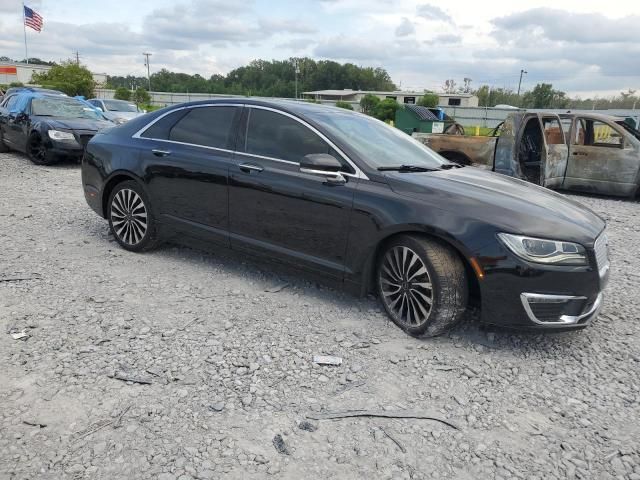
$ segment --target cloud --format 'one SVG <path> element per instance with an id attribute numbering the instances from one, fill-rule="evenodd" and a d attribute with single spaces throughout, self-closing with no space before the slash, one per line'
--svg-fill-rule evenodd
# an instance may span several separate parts
<path id="1" fill-rule="evenodd" d="M 302 37 L 298 38 L 293 38 L 287 41 L 277 44 L 275 48 L 281 49 L 285 49 L 297 52 L 304 50 L 316 43 L 312 38 L 306 37 Z"/>
<path id="2" fill-rule="evenodd" d="M 417 15 L 428 20 L 433 21 L 438 21 L 445 22 L 453 24 L 454 22 L 451 16 L 449 15 L 439 7 L 429 4 L 423 4 L 418 6 L 417 7 Z"/>
<path id="3" fill-rule="evenodd" d="M 494 19 L 492 23 L 496 28 L 493 35 L 502 40 L 507 39 L 515 33 L 520 38 L 544 38 L 556 41 L 578 42 L 591 44 L 596 43 L 631 43 L 636 41 L 632 34 L 640 23 L 640 16 L 633 15 L 615 19 L 606 17 L 599 13 L 574 13 L 562 10 L 550 8 L 535 8 Z"/>
<path id="4" fill-rule="evenodd" d="M 405 37 L 414 34 L 416 30 L 414 25 L 408 18 L 404 17 L 403 18 L 399 26 L 396 28 L 395 33 L 396 37 Z"/>
<path id="5" fill-rule="evenodd" d="M 424 41 L 425 44 L 430 45 L 448 45 L 461 44 L 463 39 L 461 35 L 453 34 L 441 34 L 436 36 L 429 40 Z"/>
<path id="6" fill-rule="evenodd" d="M 0 13 L 14 13 L 21 16 L 22 14 L 22 0 L 0 0 Z M 36 10 L 38 10 L 41 6 L 41 0 L 32 0 L 28 2 L 28 6 Z"/>

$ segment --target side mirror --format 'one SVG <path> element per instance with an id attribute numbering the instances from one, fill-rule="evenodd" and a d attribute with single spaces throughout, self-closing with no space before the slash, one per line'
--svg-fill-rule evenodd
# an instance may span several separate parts
<path id="1" fill-rule="evenodd" d="M 303 173 L 319 176 L 326 178 L 327 182 L 331 184 L 340 185 L 346 183 L 346 179 L 340 171 L 342 165 L 334 156 L 327 154 L 309 154 L 304 156 L 300 163 L 300 171 Z"/>

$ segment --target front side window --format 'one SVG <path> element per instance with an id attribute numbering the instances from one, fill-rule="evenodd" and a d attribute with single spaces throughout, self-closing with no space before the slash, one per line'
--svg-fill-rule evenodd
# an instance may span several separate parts
<path id="1" fill-rule="evenodd" d="M 618 131 L 608 124 L 597 120 L 580 118 L 576 120 L 573 142 L 575 145 L 605 147 L 620 147 L 623 143 L 623 139 Z"/>
<path id="2" fill-rule="evenodd" d="M 245 149 L 246 153 L 294 162 L 299 163 L 305 155 L 310 154 L 328 153 L 333 154 L 330 146 L 315 133 L 303 124 L 287 116 L 267 110 L 253 108 L 250 112 L 247 130 Z"/>
<path id="3" fill-rule="evenodd" d="M 12 95 L 5 101 L 3 105 L 5 109 L 11 110 L 12 107 L 16 104 L 18 97 L 17 95 Z"/>
<path id="4" fill-rule="evenodd" d="M 547 145 L 565 144 L 565 138 L 563 129 L 557 118 L 547 118 L 542 119 L 544 133 Z"/>

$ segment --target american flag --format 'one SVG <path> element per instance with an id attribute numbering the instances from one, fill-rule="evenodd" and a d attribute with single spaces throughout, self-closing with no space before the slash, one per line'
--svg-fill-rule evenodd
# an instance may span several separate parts
<path id="1" fill-rule="evenodd" d="M 43 18 L 36 12 L 32 9 L 24 5 L 24 19 L 25 25 L 37 31 L 37 32 L 41 32 L 43 25 Z"/>

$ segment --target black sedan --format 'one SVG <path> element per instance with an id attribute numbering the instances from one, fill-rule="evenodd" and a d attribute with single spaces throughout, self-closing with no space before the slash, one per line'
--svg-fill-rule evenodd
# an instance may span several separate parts
<path id="1" fill-rule="evenodd" d="M 241 99 L 186 104 L 161 110 L 93 137 L 82 162 L 82 180 L 87 203 L 106 220 L 121 247 L 135 252 L 149 249 L 168 236 L 198 239 L 271 260 L 282 261 L 321 276 L 362 295 L 375 290 L 390 318 L 409 334 L 433 336 L 442 333 L 458 321 L 470 304 L 480 305 L 483 323 L 539 329 L 584 328 L 600 309 L 609 268 L 605 222 L 587 208 L 554 192 L 512 178 L 451 163 L 400 131 L 367 116 L 337 108 L 294 102 Z"/>
<path id="2" fill-rule="evenodd" d="M 50 165 L 65 157 L 80 159 L 89 140 L 101 129 L 113 126 L 101 113 L 86 102 L 66 96 L 28 90 L 20 90 L 7 96 L 0 104 L 0 151 L 15 150 L 27 154 L 33 163 L 40 165 Z"/>

